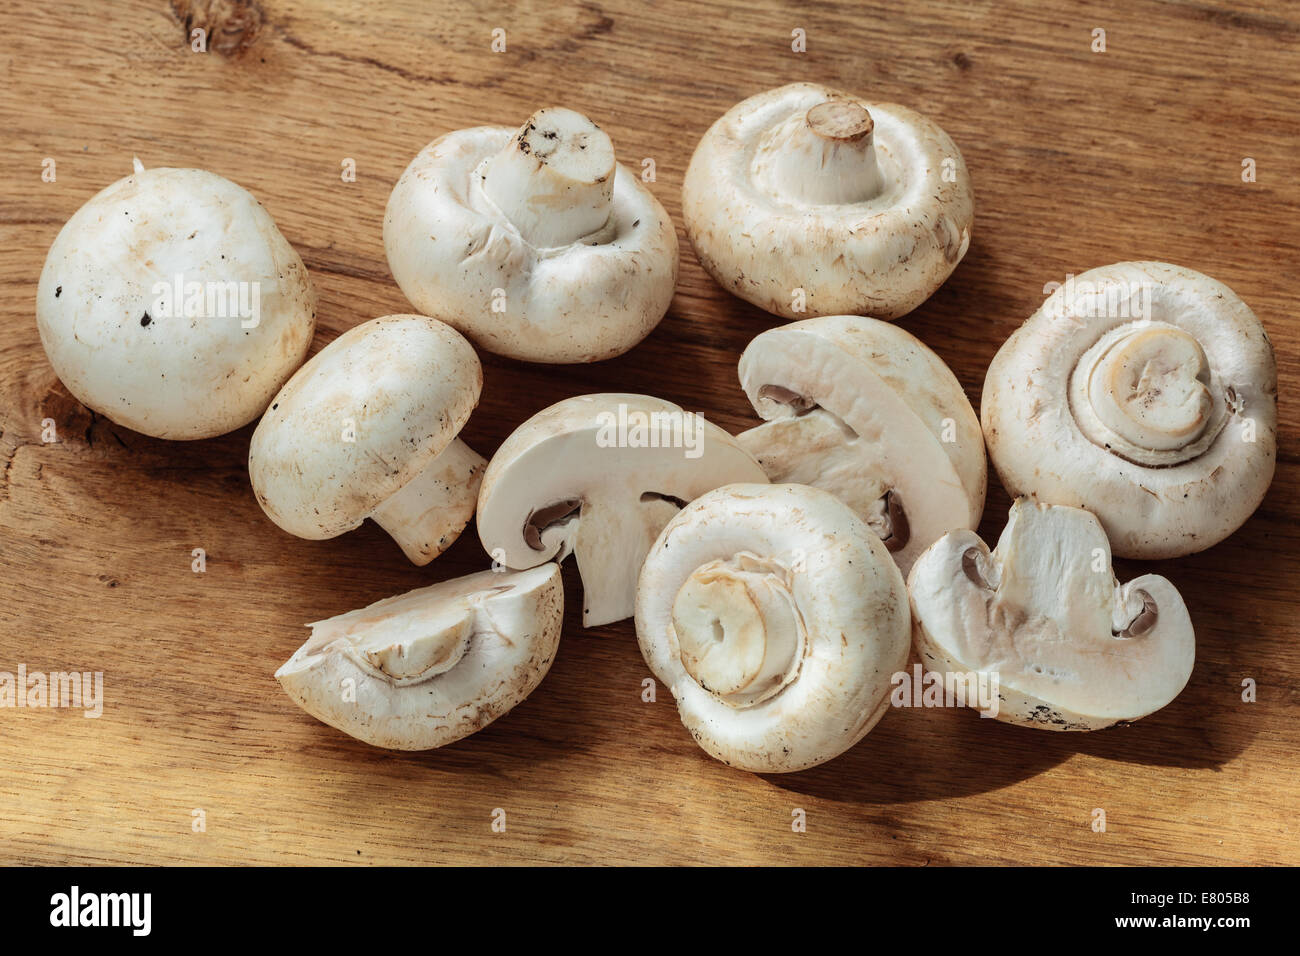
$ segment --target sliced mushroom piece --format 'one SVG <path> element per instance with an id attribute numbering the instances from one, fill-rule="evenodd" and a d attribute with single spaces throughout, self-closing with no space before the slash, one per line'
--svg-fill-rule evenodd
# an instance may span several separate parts
<path id="1" fill-rule="evenodd" d="M 531 417 L 505 441 L 487 467 L 478 503 L 478 530 L 484 547 L 493 558 L 512 568 L 525 568 L 575 553 L 584 588 L 583 626 L 598 626 L 627 618 L 633 614 L 637 578 L 644 556 L 665 524 L 678 513 L 680 505 L 720 485 L 736 481 L 765 481 L 762 469 L 725 431 L 667 401 L 644 395 L 606 393 L 569 398 Z"/>
<path id="2" fill-rule="evenodd" d="M 771 481 L 811 484 L 838 496 L 881 536 L 905 575 L 919 553 L 949 530 L 978 527 L 988 478 L 980 424 L 959 382 L 939 357 L 912 335 L 889 323 L 857 316 L 827 316 L 789 324 L 760 334 L 747 346 L 738 366 L 742 386 L 764 424 L 738 435 L 738 441 L 759 461 Z"/>
<path id="3" fill-rule="evenodd" d="M 286 532 L 310 540 L 328 539 L 352 530 L 370 517 L 386 530 L 415 565 L 426 565 L 453 543 L 472 517 L 486 461 L 457 437 L 478 402 L 482 384 L 482 369 L 471 345 L 448 325 L 424 316 L 396 315 L 372 320 L 350 329 L 312 358 L 283 388 L 254 432 L 249 453 L 249 470 L 254 491 L 266 515 Z"/>
<path id="4" fill-rule="evenodd" d="M 798 771 L 838 756 L 866 735 L 888 708 L 892 676 L 904 668 L 909 653 L 909 608 L 902 576 L 879 538 L 838 499 L 816 488 L 795 484 L 733 484 L 714 490 L 691 502 L 664 528 L 643 564 L 636 599 L 636 627 L 642 653 L 655 676 L 670 688 L 685 727 L 708 753 L 731 766 L 759 773 Z"/>
<path id="5" fill-rule="evenodd" d="M 1277 372 L 1272 346 L 1253 311 L 1224 284 L 1189 269 L 1161 262 L 1126 262 L 1087 271 L 1060 287 L 1002 346 L 988 369 L 980 414 L 993 464 L 1008 492 L 1056 504 L 1087 508 L 1097 515 L 1117 555 L 1128 558 L 1170 558 L 1197 552 L 1218 543 L 1242 525 L 1263 499 L 1275 471 L 1277 436 Z"/>
<path id="6" fill-rule="evenodd" d="M 1185 603 L 1166 578 L 1145 574 L 1121 586 L 1113 575 L 1109 543 L 1095 515 L 1081 509 L 1044 505 L 1018 498 L 995 550 L 991 552 L 971 530 L 946 534 L 918 559 L 909 576 L 914 638 L 924 667 L 956 674 L 978 673 L 998 686 L 997 719 L 1049 730 L 1088 731 L 1143 717 L 1169 704 L 1188 682 L 1195 660 L 1194 633 Z"/>
<path id="7" fill-rule="evenodd" d="M 563 590 L 557 565 L 547 564 L 522 572 L 482 572 L 428 586 L 311 625 L 312 636 L 274 675 L 291 698 L 316 719 L 374 746 L 400 750 L 425 750 L 444 746 L 480 730 L 524 700 L 546 676 L 558 648 L 563 615 Z"/>

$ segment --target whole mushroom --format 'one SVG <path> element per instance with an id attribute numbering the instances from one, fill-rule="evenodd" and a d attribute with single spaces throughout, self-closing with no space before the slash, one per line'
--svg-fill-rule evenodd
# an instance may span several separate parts
<path id="1" fill-rule="evenodd" d="M 915 642 L 924 665 L 955 674 L 973 673 L 997 679 L 998 695 L 996 718 L 1049 731 L 1087 731 L 1143 717 L 1169 704 L 1187 684 L 1195 661 L 1195 637 L 1187 609 L 1176 588 L 1164 577 L 1145 574 L 1121 586 L 1113 575 L 1109 543 L 1095 515 L 1081 509 L 1039 504 L 1023 498 L 1014 501 L 1007 524 L 993 552 L 972 532 L 963 530 L 945 535 L 918 559 L 908 579 Z"/>
<path id="2" fill-rule="evenodd" d="M 436 140 L 417 155 L 397 183 L 390 198 L 384 224 L 385 247 L 393 276 L 416 309 L 444 319 L 486 350 L 517 359 L 550 363 L 593 362 L 621 354 L 640 342 L 660 322 L 672 299 L 678 268 L 677 234 L 665 210 L 633 173 L 617 163 L 609 136 L 583 115 L 565 108 L 540 109 L 518 130 L 487 126 L 455 131 Z"/>
<path id="3" fill-rule="evenodd" d="M 740 383 L 764 424 L 740 434 L 737 439 L 758 461 L 772 483 L 795 482 L 817 486 L 836 495 L 876 531 L 905 576 L 917 556 L 948 530 L 977 527 L 983 511 L 987 480 L 986 457 L 979 422 L 958 380 L 940 358 L 911 334 L 885 321 L 855 316 L 828 316 L 797 322 L 762 333 L 749 343 L 739 362 Z"/>
<path id="4" fill-rule="evenodd" d="M 454 542 L 472 517 L 486 461 L 457 437 L 480 399 L 482 369 L 471 345 L 451 327 L 423 315 L 393 315 L 372 320 L 346 331 L 303 366 L 281 390 L 254 432 L 249 453 L 249 472 L 256 498 L 269 518 L 290 534 L 313 540 L 328 539 L 354 529 L 369 517 L 385 528 L 415 565 L 426 565 Z"/>
<path id="5" fill-rule="evenodd" d="M 637 591 L 636 629 L 643 656 L 655 676 L 670 688 L 685 727 L 710 755 L 731 766 L 759 773 L 796 771 L 820 764 L 844 752 L 866 735 L 888 708 L 892 677 L 906 665 L 910 644 L 908 597 L 902 576 L 878 536 L 833 495 L 810 486 L 734 484 L 711 491 L 688 505 L 665 527 L 644 562 Z"/>
<path id="6" fill-rule="evenodd" d="M 88 408 L 143 434 L 166 439 L 201 439 L 228 433 L 255 419 L 306 356 L 315 328 L 316 296 L 303 263 L 258 200 L 235 183 L 202 169 L 144 168 L 137 158 L 133 174 L 110 185 L 86 202 L 65 224 L 51 246 L 38 285 L 35 312 L 41 340 L 52 367 L 69 391 Z"/>
<path id="7" fill-rule="evenodd" d="M 1030 496 L 1048 503 L 1087 508 L 1098 517 L 1117 556 L 1132 558 L 1170 558 L 1206 549 L 1239 528 L 1260 503 L 1272 479 L 1276 458 L 1276 368 L 1272 345 L 1253 311 L 1224 284 L 1192 270 L 1161 262 L 1126 262 L 1091 270 L 1062 285 L 1002 346 L 988 369 L 980 412 L 989 452 L 1002 483 L 1011 494 Z"/>
<path id="8" fill-rule="evenodd" d="M 968 249 L 975 210 L 970 179 L 960 151 L 944 131 L 927 117 L 896 104 L 875 104 L 817 84 L 795 83 L 755 95 L 736 105 L 713 124 L 698 144 L 685 177 L 682 199 L 686 228 L 702 265 L 728 292 L 786 319 L 848 313 L 895 319 L 915 309 L 948 278 Z"/>

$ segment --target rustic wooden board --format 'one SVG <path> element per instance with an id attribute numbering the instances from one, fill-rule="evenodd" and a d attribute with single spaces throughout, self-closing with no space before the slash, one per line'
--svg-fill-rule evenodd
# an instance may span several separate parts
<path id="1" fill-rule="evenodd" d="M 770 0 L 552 3 L 146 2 L 41 4 L 11 0 L 0 7 L 0 669 L 104 671 L 106 705 L 97 721 L 70 710 L 0 710 L 0 862 L 1085 863 L 1300 863 L 1295 827 L 1300 705 L 1297 418 L 1300 182 L 1295 142 L 1300 20 L 1286 3 L 1126 3 L 1104 10 L 1057 2 L 779 5 Z M 380 238 L 386 196 L 407 162 L 427 141 L 455 127 L 520 121 L 540 104 L 582 108 L 610 131 L 623 162 L 657 161 L 656 193 L 680 225 L 680 181 L 698 136 L 734 101 L 799 78 L 818 81 L 931 113 L 960 143 L 977 189 L 977 222 L 970 252 L 949 283 L 904 323 L 949 362 L 977 403 L 984 370 L 1000 343 L 1043 300 L 1042 284 L 1121 258 L 1170 259 L 1222 278 L 1256 309 L 1278 349 L 1282 411 L 1278 476 L 1261 509 L 1234 538 L 1204 554 L 1157 565 L 1185 594 L 1198 631 L 1198 662 L 1190 685 L 1172 706 L 1131 728 L 1084 736 L 1035 733 L 952 711 L 897 710 L 847 756 L 798 776 L 752 777 L 708 760 L 681 727 L 668 694 L 641 702 L 642 663 L 630 623 L 582 632 L 572 567 L 565 637 L 551 675 L 526 703 L 479 735 L 435 753 L 379 753 L 308 718 L 281 691 L 271 675 L 305 637 L 302 623 L 486 565 L 472 529 L 436 564 L 416 570 L 376 527 L 320 544 L 290 538 L 266 521 L 250 493 L 245 460 L 251 429 L 193 444 L 154 441 L 90 414 L 58 383 L 38 343 L 32 303 L 43 256 L 60 226 L 90 195 L 128 172 L 133 154 L 149 165 L 202 166 L 237 180 L 261 198 L 304 259 L 322 295 L 317 349 L 349 326 L 408 307 L 389 275 Z M 655 392 L 734 430 L 755 422 L 736 383 L 735 360 L 748 339 L 777 321 L 721 292 L 700 268 L 682 234 L 682 274 L 673 308 L 655 334 L 628 356 L 592 367 L 542 368 L 485 357 L 486 390 L 465 437 L 486 454 L 532 412 L 567 395 L 616 389 Z M 983 533 L 996 536 L 1009 502 L 993 481 Z M 185 23 L 213 27 L 214 52 L 190 53 Z M 191 572 L 191 548 L 207 550 L 207 573 Z M 1258 703 L 1241 702 L 1242 679 L 1258 681 Z M 1242 183 L 1242 158 L 1257 161 L 1258 182 Z M 490 52 L 495 27 L 507 29 L 507 52 Z M 57 160 L 57 182 L 41 181 L 43 158 Z M 343 159 L 356 159 L 357 182 L 340 181 Z M 806 30 L 807 53 L 791 52 L 793 29 Z M 807 811 L 807 833 L 791 832 L 794 809 Z M 41 442 L 44 418 L 55 420 L 58 442 Z M 1106 810 L 1107 832 L 1092 831 L 1093 808 Z M 1094 28 L 1106 30 L 1106 52 L 1091 52 Z M 493 809 L 506 810 L 506 832 L 492 832 Z M 1148 566 L 1122 562 L 1125 579 Z"/>

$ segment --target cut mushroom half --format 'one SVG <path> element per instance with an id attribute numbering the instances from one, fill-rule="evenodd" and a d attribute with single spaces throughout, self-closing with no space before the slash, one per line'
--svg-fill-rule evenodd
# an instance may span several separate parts
<path id="1" fill-rule="evenodd" d="M 396 315 L 375 319 L 350 329 L 316 355 L 285 385 L 254 432 L 249 453 L 249 474 L 257 499 L 268 517 L 288 533 L 312 540 L 328 539 L 355 529 L 368 517 L 385 529 L 414 564 L 426 565 L 454 542 L 472 517 L 486 461 L 457 437 L 480 399 L 482 369 L 471 345 L 451 327 L 426 316 Z"/>
<path id="2" fill-rule="evenodd" d="M 682 203 L 687 231 L 702 265 L 728 292 L 786 319 L 848 313 L 895 319 L 915 309 L 946 280 L 968 250 L 974 213 L 972 185 L 960 152 L 946 133 L 930 119 L 900 105 L 868 102 L 818 84 L 796 83 L 755 95 L 733 107 L 708 129 L 695 151 L 684 181 Z"/>
<path id="3" fill-rule="evenodd" d="M 1127 262 L 1087 271 L 1061 286 L 1001 347 L 987 373 L 980 412 L 990 456 L 1007 491 L 1054 504 L 1085 507 L 1097 515 L 1117 556 L 1131 558 L 1170 558 L 1209 548 L 1240 527 L 1260 503 L 1272 479 L 1276 462 L 1277 376 L 1272 345 L 1253 311 L 1224 284 L 1189 269 L 1161 262 Z"/>
<path id="4" fill-rule="evenodd" d="M 1114 577 L 1108 540 L 1094 514 L 1080 509 L 1040 504 L 1017 498 L 996 549 L 991 552 L 972 531 L 957 531 L 944 536 L 916 561 L 909 578 L 914 638 L 923 666 L 955 675 L 976 675 L 999 690 L 995 716 L 1004 721 L 1048 730 L 1089 731 L 1146 716 L 1170 703 L 1188 682 L 1195 659 L 1194 633 L 1185 603 L 1166 578 L 1145 574 L 1121 586 Z"/>
<path id="5" fill-rule="evenodd" d="M 292 699 L 315 718 L 373 746 L 401 750 L 425 750 L 440 747 L 479 731 L 527 698 L 546 675 L 558 649 L 563 615 L 563 590 L 557 565 L 549 564 L 521 572 L 482 572 L 425 587 L 311 625 L 311 637 L 274 675 Z"/>
<path id="6" fill-rule="evenodd" d="M 384 221 L 384 241 L 390 267 L 404 294 L 418 310 L 444 319 L 486 350 L 517 359 L 550 363 L 592 362 L 621 354 L 640 342 L 660 322 L 672 298 L 679 264 L 676 231 L 664 208 L 635 175 L 616 162 L 611 138 L 584 115 L 565 108 L 540 109 L 518 131 L 503 127 L 478 127 L 449 133 L 430 144 L 412 162 L 393 189 Z"/>
<path id="7" fill-rule="evenodd" d="M 633 615 L 638 572 L 645 555 L 663 527 L 685 503 L 718 486 L 736 481 L 765 482 L 762 468 L 724 430 L 667 401 L 645 395 L 606 393 L 572 397 L 535 414 L 506 439 L 487 467 L 478 503 L 477 522 L 481 542 L 493 559 L 511 568 L 523 568 L 575 554 L 584 589 L 583 625 L 589 627 L 612 623 Z"/>
<path id="8" fill-rule="evenodd" d="M 958 380 L 940 358 L 915 337 L 888 322 L 856 316 L 829 316 L 801 321 L 760 334 L 747 347 L 738 363 L 741 384 L 764 424 L 738 435 L 738 440 L 759 462 L 772 482 L 795 482 L 817 486 L 836 495 L 876 531 L 905 575 L 916 557 L 943 534 L 954 529 L 977 527 L 983 510 L 987 479 L 986 457 L 979 422 Z"/>
<path id="9" fill-rule="evenodd" d="M 685 507 L 663 530 L 644 562 L 636 599 L 636 628 L 642 653 L 653 674 L 671 690 L 684 725 L 707 753 L 731 766 L 758 773 L 791 772 L 814 766 L 841 754 L 868 733 L 888 707 L 892 677 L 905 667 L 910 645 L 908 600 L 903 578 L 877 535 L 838 499 L 819 489 L 799 484 L 733 484 L 707 493 Z"/>

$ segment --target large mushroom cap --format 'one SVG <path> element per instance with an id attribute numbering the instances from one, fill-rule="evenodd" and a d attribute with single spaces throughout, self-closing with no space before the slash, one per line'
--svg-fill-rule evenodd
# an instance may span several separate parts
<path id="1" fill-rule="evenodd" d="M 517 131 L 504 127 L 480 127 L 448 133 L 425 148 L 402 174 L 390 198 L 384 224 L 385 246 L 391 270 L 402 291 L 418 310 L 443 318 L 488 351 L 523 360 L 554 363 L 591 362 L 619 355 L 640 342 L 660 321 L 672 300 L 679 258 L 676 233 L 666 211 L 634 174 L 615 162 L 610 138 L 585 116 L 566 109 L 542 109 Z"/>
<path id="2" fill-rule="evenodd" d="M 943 537 L 917 561 L 908 579 L 916 644 L 924 665 L 954 673 L 974 673 L 997 677 L 1000 697 L 996 717 L 1009 722 L 1052 730 L 1091 730 L 1144 717 L 1174 700 L 1190 678 L 1196 652 L 1193 628 L 1182 598 L 1166 578 L 1145 574 L 1122 586 L 1114 577 L 1108 540 L 1095 516 L 1084 510 L 1017 499 L 996 549 L 992 553 L 972 531 L 957 531 Z"/>
<path id="3" fill-rule="evenodd" d="M 643 558 L 658 534 L 683 504 L 716 487 L 735 481 L 765 482 L 761 467 L 725 431 L 669 402 L 646 395 L 607 393 L 574 397 L 550 406 L 523 423 L 500 447 L 487 467 L 478 501 L 477 526 L 483 545 L 493 558 L 512 568 L 525 568 L 575 553 L 584 588 L 583 626 L 597 626 L 632 616 L 637 578 Z"/>
<path id="4" fill-rule="evenodd" d="M 424 750 L 443 746 L 480 730 L 525 699 L 546 676 L 558 648 L 563 614 L 563 591 L 557 566 L 550 564 L 519 573 L 483 572 L 421 588 L 311 625 L 312 636 L 275 674 L 286 692 L 310 715 L 371 745 L 400 750 Z"/>
<path id="5" fill-rule="evenodd" d="M 708 753 L 729 765 L 756 772 L 788 772 L 815 766 L 847 750 L 871 729 L 887 709 L 892 676 L 905 666 L 909 649 L 909 608 L 903 578 L 876 534 L 834 496 L 810 486 L 733 484 L 708 493 L 688 505 L 666 526 L 645 560 L 636 597 L 636 627 L 641 650 L 652 672 L 671 689 L 685 727 Z"/>
<path id="6" fill-rule="evenodd" d="M 308 539 L 327 539 L 356 528 L 368 517 L 376 517 L 418 563 L 424 563 L 446 548 L 471 518 L 484 461 L 456 439 L 478 401 L 482 385 L 481 365 L 471 345 L 451 327 L 430 317 L 398 314 L 372 320 L 348 330 L 305 364 L 278 394 L 253 435 L 249 456 L 250 477 L 258 500 L 268 517 L 289 533 Z M 400 510 L 423 528 L 438 527 L 439 540 L 405 540 L 382 507 L 418 481 L 422 486 L 416 499 Z M 446 510 L 443 520 L 420 512 Z"/>
<path id="7" fill-rule="evenodd" d="M 1271 481 L 1276 459 L 1276 369 L 1272 346 L 1254 313 L 1226 285 L 1192 270 L 1160 262 L 1127 262 L 1090 270 L 1062 285 L 1002 346 L 988 369 L 980 413 L 990 456 L 1006 490 L 1054 504 L 1084 507 L 1098 516 L 1116 554 L 1125 557 L 1164 558 L 1194 553 L 1218 542 L 1238 528 L 1260 503 Z"/>
<path id="8" fill-rule="evenodd" d="M 979 422 L 958 380 L 939 357 L 909 333 L 884 321 L 854 316 L 831 316 L 805 320 L 759 334 L 748 346 L 739 361 L 740 382 L 755 409 L 767 423 L 741 434 L 737 440 L 760 462 L 771 481 L 811 484 L 835 494 L 877 531 L 905 575 L 919 553 L 949 530 L 978 527 L 986 494 L 987 466 Z"/>
<path id="9" fill-rule="evenodd" d="M 202 439 L 232 431 L 255 419 L 305 357 L 314 333 L 316 298 L 304 265 L 260 203 L 242 187 L 209 171 L 177 168 L 144 169 L 137 162 L 136 172 L 102 190 L 83 205 L 62 228 L 49 251 L 37 290 L 36 317 L 42 342 L 55 372 L 78 401 L 122 425 L 151 436 L 170 439 Z"/>
<path id="10" fill-rule="evenodd" d="M 755 95 L 731 108 L 705 133 L 693 156 L 683 186 L 683 210 L 687 231 L 703 266 L 728 291 L 772 313 L 789 318 L 849 313 L 894 319 L 916 308 L 951 274 L 969 246 L 974 210 L 970 179 L 959 150 L 943 130 L 923 115 L 896 104 L 875 104 L 817 84 L 796 83 Z"/>

